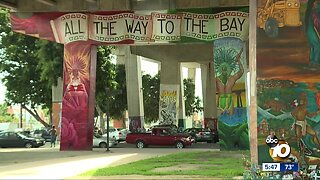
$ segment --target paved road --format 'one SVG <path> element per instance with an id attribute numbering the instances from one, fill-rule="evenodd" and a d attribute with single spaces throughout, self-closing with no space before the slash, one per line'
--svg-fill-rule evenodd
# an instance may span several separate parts
<path id="1" fill-rule="evenodd" d="M 30 149 L 20 148 L 0 148 L 0 179 L 62 179 L 69 178 L 86 171 L 100 167 L 113 166 L 123 164 L 142 159 L 169 154 L 172 153 L 186 151 L 197 151 L 218 150 L 219 148 L 217 144 L 198 143 L 191 147 L 182 149 L 178 149 L 171 147 L 152 147 L 141 149 L 136 148 L 135 145 L 132 145 L 124 143 L 119 143 L 117 148 L 110 148 L 110 152 L 106 152 L 106 149 L 99 148 L 95 148 L 91 151 L 66 151 L 60 152 L 58 147 L 54 148 L 50 148 L 48 144 L 43 147 Z"/>

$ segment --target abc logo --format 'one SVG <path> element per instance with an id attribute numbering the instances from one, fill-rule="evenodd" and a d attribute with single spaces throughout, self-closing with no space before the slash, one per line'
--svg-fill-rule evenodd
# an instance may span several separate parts
<path id="1" fill-rule="evenodd" d="M 287 160 L 291 152 L 291 149 L 289 145 L 286 141 L 282 140 L 280 140 L 275 136 L 272 135 L 268 136 L 266 140 L 266 144 L 270 147 L 269 152 L 269 153 L 271 157 L 274 161 L 279 161 L 277 162 L 285 161 Z"/>

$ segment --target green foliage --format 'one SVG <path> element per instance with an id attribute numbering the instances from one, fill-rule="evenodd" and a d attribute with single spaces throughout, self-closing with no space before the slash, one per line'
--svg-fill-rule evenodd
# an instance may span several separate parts
<path id="1" fill-rule="evenodd" d="M 13 116 L 15 115 L 12 115 L 7 112 L 8 108 L 7 104 L 3 103 L 5 104 L 1 104 L 0 107 L 0 123 L 7 122 L 17 122 L 20 120 L 17 118 Z"/>
<path id="2" fill-rule="evenodd" d="M 143 75 L 142 78 L 143 93 L 144 113 L 144 119 L 146 123 L 156 122 L 158 120 L 159 116 L 159 110 L 160 82 L 160 76 L 159 72 L 156 76 L 152 76 L 148 74 Z"/>
<path id="3" fill-rule="evenodd" d="M 41 70 L 40 79 L 47 82 L 50 89 L 52 85 L 57 85 L 57 81 L 58 77 L 62 77 L 63 71 L 63 64 L 64 46 L 61 44 L 52 42 L 45 40 L 38 40 L 36 46 L 38 50 L 37 51 L 37 55 L 39 59 L 39 66 Z"/>
<path id="4" fill-rule="evenodd" d="M 159 108 L 160 78 L 160 74 L 158 73 L 157 75 L 153 76 L 146 74 L 142 76 L 143 95 L 144 105 L 144 114 L 145 122 L 148 123 L 156 122 L 158 120 L 159 116 Z M 185 109 L 186 115 L 189 116 L 193 115 L 194 112 L 198 112 L 204 110 L 201 106 L 201 101 L 199 97 L 195 97 L 195 87 L 194 83 L 192 79 L 184 79 L 184 89 Z"/>
<path id="5" fill-rule="evenodd" d="M 116 73 L 115 80 L 117 84 L 116 90 L 114 94 L 112 95 L 114 96 L 111 103 L 110 104 L 110 112 L 111 116 L 118 119 L 123 117 L 124 113 L 124 112 L 127 108 L 127 97 L 126 78 L 125 65 L 123 64 L 117 64 L 115 68 Z"/>
<path id="6" fill-rule="evenodd" d="M 108 115 L 113 118 L 119 118 L 123 117 L 124 112 L 127 108 L 127 99 L 126 81 L 125 66 L 120 64 L 113 64 L 112 61 L 111 51 L 115 48 L 111 46 L 99 46 L 97 49 L 97 58 L 96 81 L 96 103 L 101 109 L 104 112 Z"/>
<path id="7" fill-rule="evenodd" d="M 3 75 L 3 82 L 7 88 L 6 98 L 9 104 L 15 104 L 17 103 L 28 104 L 30 103 L 33 108 L 37 105 L 49 105 L 44 103 L 49 99 L 51 101 L 51 89 L 49 89 L 46 82 L 41 81 L 40 76 L 41 72 L 38 66 L 38 62 L 39 60 L 35 52 L 36 48 L 36 44 L 37 40 L 32 37 L 26 36 L 12 32 L 10 28 L 1 33 L 1 38 L 0 51 L 1 55 L 0 64 L 0 69 Z M 6 19 L 6 14 L 0 14 L 2 24 Z"/>
<path id="8" fill-rule="evenodd" d="M 186 116 L 191 116 L 196 112 L 202 111 L 203 109 L 203 107 L 201 107 L 201 102 L 200 98 L 195 96 L 195 85 L 192 79 L 190 78 L 183 80 L 184 84 L 184 88 L 185 106 L 185 112 Z"/>

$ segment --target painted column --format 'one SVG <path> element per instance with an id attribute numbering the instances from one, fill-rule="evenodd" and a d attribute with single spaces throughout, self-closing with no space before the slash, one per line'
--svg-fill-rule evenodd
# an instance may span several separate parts
<path id="1" fill-rule="evenodd" d="M 245 72 L 247 71 L 246 56 L 247 49 L 244 41 L 243 40 L 236 38 L 225 37 L 214 41 L 214 68 L 216 81 L 217 99 L 218 121 L 221 143 L 220 149 L 249 149 L 249 143 L 247 117 L 247 110 L 245 104 Z M 232 133 L 237 131 L 237 134 Z"/>
<path id="2" fill-rule="evenodd" d="M 61 151 L 70 150 L 92 150 L 92 143 L 94 119 L 95 88 L 96 66 L 96 46 L 93 46 L 85 42 L 74 42 L 65 45 L 64 50 L 63 87 L 62 114 L 60 149 Z"/>
<path id="3" fill-rule="evenodd" d="M 130 48 L 129 46 L 125 46 L 120 48 L 125 52 L 126 59 L 125 57 L 126 80 L 127 86 L 127 101 L 128 105 L 129 123 L 129 129 L 131 132 L 138 131 L 142 128 L 144 127 L 144 117 L 143 96 L 142 84 L 141 71 L 141 66 L 140 57 L 133 54 L 131 54 Z"/>
<path id="4" fill-rule="evenodd" d="M 181 100 L 181 103 L 184 102 L 180 97 L 181 87 L 183 88 L 183 82 L 181 79 L 181 69 L 180 62 L 171 60 L 162 61 L 161 65 L 160 88 L 159 116 L 160 124 L 171 124 L 178 125 L 181 127 L 183 127 L 185 123 L 184 120 L 184 104 L 180 108 L 179 103 Z M 183 112 L 179 113 L 179 108 Z M 181 120 L 178 120 L 178 115 Z"/>
<path id="5" fill-rule="evenodd" d="M 216 91 L 215 78 L 214 73 L 213 62 L 209 62 L 205 64 L 201 64 L 201 70 L 202 88 L 203 96 L 204 116 L 204 127 L 212 129 L 216 131 L 217 129 L 217 121 L 216 116 L 217 118 Z"/>

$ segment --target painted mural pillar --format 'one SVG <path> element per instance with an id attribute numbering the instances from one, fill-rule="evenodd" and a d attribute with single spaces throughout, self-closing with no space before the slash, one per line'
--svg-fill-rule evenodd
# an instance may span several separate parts
<path id="1" fill-rule="evenodd" d="M 224 149 L 249 149 L 249 140 L 247 131 L 248 127 L 247 120 L 247 110 L 244 106 L 245 102 L 244 103 L 246 92 L 245 82 L 246 62 L 246 44 L 242 39 L 228 37 L 227 38 L 223 38 L 214 41 L 214 59 L 213 63 L 215 72 L 214 75 L 216 80 L 217 100 L 217 107 L 219 130 L 221 135 L 220 138 L 223 142 L 221 148 Z M 239 134 L 234 134 L 235 130 Z M 229 134 L 228 137 L 224 135 Z"/>
<path id="2" fill-rule="evenodd" d="M 217 118 L 216 101 L 216 88 L 214 74 L 213 62 L 207 62 L 209 63 L 199 65 L 201 66 L 202 91 L 203 93 L 203 97 L 204 117 L 204 127 L 212 129 L 217 130 L 217 121 L 216 116 Z"/>
<path id="3" fill-rule="evenodd" d="M 181 84 L 181 71 L 180 62 L 171 60 L 166 60 L 168 61 L 162 61 L 161 66 L 160 90 L 159 109 L 159 124 L 168 124 L 179 125 L 179 127 L 184 127 L 185 122 L 184 117 L 184 104 L 181 108 L 183 115 L 179 116 L 179 111 L 180 107 L 179 104 L 180 98 L 179 98 L 181 90 L 180 88 L 181 88 L 183 81 Z M 181 117 L 181 120 L 176 120 Z"/>
<path id="4" fill-rule="evenodd" d="M 144 127 L 144 117 L 143 96 L 142 84 L 141 73 L 141 66 L 140 57 L 133 54 L 131 54 L 130 47 L 128 46 L 123 46 L 121 51 L 125 51 L 125 66 L 126 72 L 127 94 L 127 102 L 128 106 L 129 122 L 129 130 L 132 132 L 138 131 L 142 128 Z"/>
<path id="5" fill-rule="evenodd" d="M 74 43 L 65 44 L 64 49 L 63 86 L 62 115 L 60 149 L 61 151 L 72 150 L 92 150 L 92 140 L 94 127 L 94 114 L 95 92 L 96 62 L 96 46 L 93 46 L 86 42 L 72 42 Z"/>

